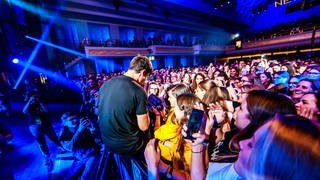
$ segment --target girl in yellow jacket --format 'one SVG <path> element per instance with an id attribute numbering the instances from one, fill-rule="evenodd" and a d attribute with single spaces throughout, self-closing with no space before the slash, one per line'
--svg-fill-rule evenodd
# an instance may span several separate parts
<path id="1" fill-rule="evenodd" d="M 161 152 L 161 158 L 163 162 L 163 166 L 165 166 L 163 172 L 169 177 L 176 179 L 189 179 L 190 175 L 191 153 L 191 145 L 185 142 L 185 141 L 181 134 L 181 131 L 183 124 L 186 124 L 193 108 L 196 103 L 200 103 L 201 101 L 197 96 L 191 93 L 184 93 L 176 97 L 176 103 L 174 107 L 170 111 L 166 123 L 158 128 L 155 132 L 155 138 L 160 140 L 158 145 Z M 169 92 L 169 98 L 170 96 L 170 90 Z"/>

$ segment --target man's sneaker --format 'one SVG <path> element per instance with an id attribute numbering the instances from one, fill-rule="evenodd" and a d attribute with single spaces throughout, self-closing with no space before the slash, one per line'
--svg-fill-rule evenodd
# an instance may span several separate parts
<path id="1" fill-rule="evenodd" d="M 58 147 L 58 152 L 56 153 L 60 154 L 64 154 L 68 152 L 69 152 L 69 151 L 65 149 L 61 146 L 62 147 Z"/>
<path id="2" fill-rule="evenodd" d="M 45 160 L 45 165 L 47 166 L 51 164 L 53 164 L 53 162 L 51 158 L 50 157 L 46 157 Z"/>
<path id="3" fill-rule="evenodd" d="M 53 169 L 53 164 L 54 166 L 53 161 L 50 157 L 49 157 L 45 159 L 45 166 L 47 166 L 48 170 L 48 171 L 52 171 Z"/>

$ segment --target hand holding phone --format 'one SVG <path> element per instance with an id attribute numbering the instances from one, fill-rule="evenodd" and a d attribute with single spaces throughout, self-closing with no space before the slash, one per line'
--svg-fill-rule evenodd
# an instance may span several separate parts
<path id="1" fill-rule="evenodd" d="M 204 111 L 197 109 L 193 109 L 191 113 L 190 118 L 189 118 L 187 126 L 188 128 L 186 132 L 187 136 L 186 135 L 185 139 L 192 139 L 190 140 L 196 139 L 192 137 L 192 134 L 195 133 L 199 132 L 200 129 L 205 125 L 204 118 Z"/>

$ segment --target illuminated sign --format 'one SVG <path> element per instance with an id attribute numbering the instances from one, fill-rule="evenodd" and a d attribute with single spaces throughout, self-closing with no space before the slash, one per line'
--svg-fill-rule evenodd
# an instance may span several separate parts
<path id="1" fill-rule="evenodd" d="M 236 49 L 241 49 L 242 48 L 242 44 L 241 40 L 237 40 L 235 45 L 236 47 Z"/>

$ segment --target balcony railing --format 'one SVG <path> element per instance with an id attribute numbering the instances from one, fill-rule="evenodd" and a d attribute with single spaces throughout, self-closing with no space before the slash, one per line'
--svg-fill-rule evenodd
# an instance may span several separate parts
<path id="1" fill-rule="evenodd" d="M 282 48 L 289 48 L 303 46 L 309 46 L 313 44 L 319 44 L 320 42 L 320 30 L 315 31 L 317 32 L 312 31 L 306 32 L 304 32 L 297 34 L 282 36 L 269 39 L 262 40 L 250 42 L 244 42 L 242 45 L 241 49 L 236 49 L 235 46 L 227 46 L 225 50 L 226 51 L 226 55 L 231 55 L 242 54 L 250 52 L 262 51 L 271 50 Z M 313 38 L 314 35 L 314 40 Z"/>
<path id="2" fill-rule="evenodd" d="M 130 56 L 134 56 L 138 54 L 145 55 L 161 56 L 168 55 L 188 55 L 209 54 L 215 54 L 218 52 L 223 52 L 224 50 L 223 48 L 216 46 L 208 46 L 194 45 L 190 47 L 191 46 L 177 46 L 157 45 L 153 45 L 146 48 L 142 48 L 120 47 L 99 47 L 85 46 L 85 52 L 87 57 L 112 57 L 123 56 L 121 57 Z"/>

